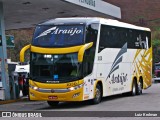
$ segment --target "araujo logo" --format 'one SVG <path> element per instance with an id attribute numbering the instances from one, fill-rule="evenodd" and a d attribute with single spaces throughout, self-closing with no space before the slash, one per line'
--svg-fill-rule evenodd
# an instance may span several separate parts
<path id="1" fill-rule="evenodd" d="M 146 41 L 143 41 L 141 36 L 140 34 L 137 38 L 137 42 L 135 42 L 135 46 L 147 49 L 148 47 L 148 37 L 146 37 Z"/>
<path id="2" fill-rule="evenodd" d="M 51 28 L 47 30 L 46 30 L 39 35 L 34 39 L 36 39 L 40 37 L 45 36 L 50 33 L 53 34 L 70 34 L 68 35 L 72 36 L 76 34 L 79 34 L 83 32 L 83 30 L 76 27 L 74 28 L 70 28 L 66 29 L 68 28 L 61 29 L 57 27 L 53 27 Z"/>
<path id="3" fill-rule="evenodd" d="M 115 76 L 113 73 L 112 77 L 111 82 L 112 80 L 112 84 L 117 83 L 121 83 L 121 85 L 124 85 L 122 84 L 128 80 L 127 78 L 127 74 L 123 73 L 119 74 L 121 75 Z"/>
<path id="4" fill-rule="evenodd" d="M 119 64 L 122 62 L 123 58 L 123 54 L 127 52 L 127 43 L 125 43 L 117 55 L 111 67 L 111 69 L 106 79 L 107 80 L 113 72 L 117 70 L 118 68 L 119 70 Z M 114 77 L 113 75 L 112 79 Z"/>

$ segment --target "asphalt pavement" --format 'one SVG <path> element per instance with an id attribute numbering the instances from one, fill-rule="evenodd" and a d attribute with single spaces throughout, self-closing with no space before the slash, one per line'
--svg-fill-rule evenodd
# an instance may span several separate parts
<path id="1" fill-rule="evenodd" d="M 157 112 L 159 116 L 160 114 L 160 83 L 156 83 L 158 84 L 153 84 L 149 89 L 143 90 L 143 94 L 139 96 L 132 96 L 116 95 L 108 97 L 103 98 L 102 102 L 99 104 L 95 105 L 91 105 L 89 101 L 81 102 L 69 102 L 61 103 L 57 106 L 55 107 L 51 107 L 44 101 L 28 101 L 27 99 L 13 103 L 2 105 L 0 105 L 0 110 L 1 112 L 6 111 L 12 111 L 12 112 L 16 111 L 21 113 L 22 112 L 38 112 L 47 113 L 51 115 L 49 116 L 54 116 L 54 114 L 56 114 L 54 118 L 58 119 L 62 119 L 64 118 L 66 120 L 68 119 L 71 120 L 76 118 L 71 115 L 75 116 L 74 114 L 81 113 L 81 116 L 78 114 L 78 118 L 75 119 L 82 119 L 80 118 L 86 116 L 86 114 L 95 116 L 97 116 L 92 118 L 91 116 L 84 119 L 92 120 L 103 119 L 101 120 L 105 119 L 106 115 L 102 115 L 101 117 L 101 113 L 108 114 L 109 111 L 114 116 L 109 119 L 114 120 L 132 120 L 133 116 L 128 118 L 128 117 L 123 117 L 123 119 L 116 117 L 115 117 L 114 113 L 124 114 L 124 116 L 126 116 L 130 114 L 131 113 L 127 111 L 135 112 L 135 114 L 139 114 L 139 112 L 155 113 Z M 160 118 L 154 117 L 147 117 L 135 116 L 135 120 L 149 120 L 153 118 L 152 120 L 159 120 Z M 60 118 L 61 114 L 64 117 Z M 39 118 L 39 120 L 43 119 L 44 118 Z M 49 118 L 47 119 L 51 119 L 53 118 Z"/>
<path id="2" fill-rule="evenodd" d="M 5 111 L 12 110 L 16 110 L 31 111 L 29 110 L 38 111 L 62 111 L 160 111 L 160 83 L 156 83 L 158 84 L 154 84 L 149 88 L 145 90 L 143 90 L 143 94 L 138 96 L 132 96 L 116 95 L 103 98 L 102 102 L 99 104 L 95 105 L 91 105 L 89 101 L 79 102 L 69 102 L 61 103 L 57 106 L 53 108 L 48 105 L 46 101 L 30 101 L 26 100 L 8 104 L 4 105 L 0 105 L 0 111 L 5 110 Z"/>

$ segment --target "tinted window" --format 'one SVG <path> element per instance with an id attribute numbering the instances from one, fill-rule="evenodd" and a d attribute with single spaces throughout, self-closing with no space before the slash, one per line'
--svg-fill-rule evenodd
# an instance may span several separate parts
<path id="1" fill-rule="evenodd" d="M 38 81 L 42 82 L 46 82 L 55 83 L 53 82 L 63 83 L 69 81 L 78 80 L 76 79 L 81 79 L 81 64 L 78 63 L 78 53 L 64 54 L 59 54 L 55 55 L 51 54 L 45 54 L 31 53 L 31 71 L 30 69 L 31 77 L 32 79 Z"/>
<path id="2" fill-rule="evenodd" d="M 99 52 L 105 48 L 122 48 L 123 46 L 126 42 L 126 30 L 125 30 L 122 28 L 115 27 L 111 26 L 101 25 L 100 39 L 99 48 Z"/>
<path id="3" fill-rule="evenodd" d="M 128 48 L 135 49 L 147 49 L 151 47 L 151 37 L 150 32 L 145 31 L 135 30 L 128 29 L 127 36 L 128 34 L 127 38 L 127 42 Z"/>
<path id="4" fill-rule="evenodd" d="M 99 24 L 92 24 L 87 26 L 86 37 L 86 41 L 84 42 L 88 43 L 93 42 L 93 46 L 89 49 L 86 50 L 84 56 L 83 68 L 83 72 L 84 76 L 85 76 L 91 73 L 93 69 L 93 65 L 95 56 L 95 52 L 96 48 L 97 39 Z"/>
<path id="5" fill-rule="evenodd" d="M 146 49 L 151 47 L 151 36 L 150 32 L 137 30 L 125 28 L 110 26 L 105 25 L 101 25 L 100 39 L 99 48 L 99 52 L 105 48 L 122 48 L 125 43 L 127 42 L 127 47 L 131 49 Z"/>

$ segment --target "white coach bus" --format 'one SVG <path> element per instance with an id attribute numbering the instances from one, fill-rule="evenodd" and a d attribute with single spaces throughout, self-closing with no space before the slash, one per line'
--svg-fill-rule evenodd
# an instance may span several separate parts
<path id="1" fill-rule="evenodd" d="M 30 60 L 30 78 L 29 82 L 30 86 L 30 100 L 43 100 L 47 101 L 50 106 L 57 105 L 60 101 L 77 101 L 92 100 L 92 102 L 96 104 L 100 102 L 102 97 L 124 93 L 130 93 L 130 95 L 138 95 L 142 94 L 142 89 L 145 89 L 151 86 L 152 72 L 152 57 L 151 34 L 150 29 L 129 24 L 113 20 L 101 18 L 57 18 L 37 25 L 31 44 L 24 47 L 21 52 L 20 59 L 22 63 L 24 60 L 24 54 L 27 49 L 30 49 L 31 53 Z"/>

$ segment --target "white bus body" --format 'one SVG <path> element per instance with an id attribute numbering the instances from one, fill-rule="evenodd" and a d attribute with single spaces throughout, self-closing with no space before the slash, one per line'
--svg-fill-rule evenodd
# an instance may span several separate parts
<path id="1" fill-rule="evenodd" d="M 121 22 L 114 20 L 99 18 L 58 18 L 53 20 L 52 20 L 39 24 L 35 31 L 35 34 L 33 38 L 33 42 L 31 45 L 24 47 L 23 52 L 30 47 L 31 53 L 31 59 L 30 98 L 32 100 L 46 100 L 51 105 L 60 101 L 80 101 L 92 99 L 94 103 L 99 103 L 102 97 L 118 94 L 125 93 L 129 93 L 133 95 L 140 94 L 142 93 L 142 89 L 145 89 L 151 86 L 152 66 L 152 54 L 151 37 L 151 33 L 150 29 L 129 24 Z M 64 82 L 58 78 L 60 77 L 59 73 L 50 73 L 54 68 L 50 70 L 51 62 L 55 60 L 54 65 L 58 61 L 60 56 L 67 55 L 72 57 L 70 57 L 72 65 L 81 66 L 83 70 L 82 75 L 79 79 Z M 80 39 L 79 37 L 71 42 L 72 46 L 67 46 L 70 41 L 65 42 L 64 36 L 67 35 L 71 37 L 75 35 L 79 35 L 82 34 L 80 37 L 85 36 L 84 39 L 85 42 L 78 45 L 76 40 Z M 62 35 L 60 41 L 63 41 L 64 46 L 59 47 L 57 42 L 56 44 L 54 40 L 57 35 Z M 39 61 L 40 56 L 47 60 L 50 64 L 43 69 L 40 65 L 47 65 Z M 53 36 L 48 44 L 42 38 L 48 37 Z M 44 76 L 42 80 L 40 76 L 42 72 L 45 77 L 52 76 L 48 79 L 46 81 Z M 78 54 L 78 58 L 73 57 L 76 54 Z M 38 75 L 34 70 L 38 70 Z M 24 58 L 23 53 L 22 51 L 22 58 Z M 78 60 L 81 64 L 77 64 Z M 84 25 L 84 28 L 80 26 Z M 49 28 L 45 28 L 46 25 Z M 74 42 L 77 45 L 73 45 Z M 62 68 L 61 71 L 65 71 Z M 50 45 L 53 44 L 53 47 Z M 62 72 L 64 73 L 68 71 Z M 63 80 L 67 80 L 67 78 Z M 69 72 L 69 66 L 68 69 Z"/>

